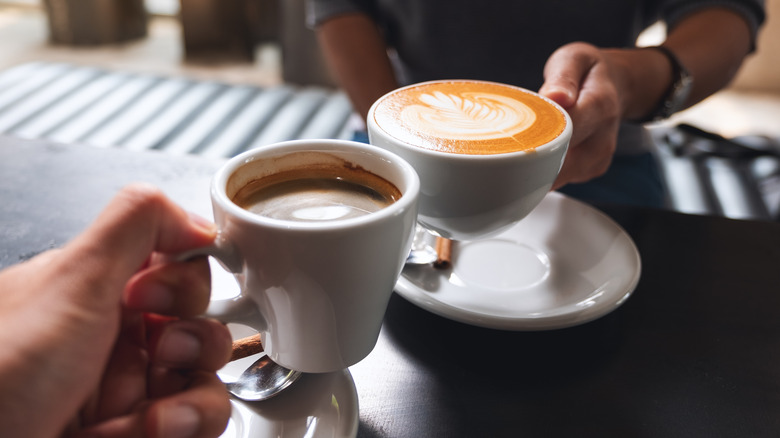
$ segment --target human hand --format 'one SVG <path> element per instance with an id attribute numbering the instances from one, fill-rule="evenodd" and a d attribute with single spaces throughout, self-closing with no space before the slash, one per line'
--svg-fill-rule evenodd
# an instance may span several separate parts
<path id="1" fill-rule="evenodd" d="M 538 92 L 562 106 L 570 115 L 573 125 L 573 131 L 568 152 L 553 189 L 557 189 L 568 183 L 584 182 L 601 175 L 609 168 L 616 147 L 618 130 L 623 110 L 613 67 L 607 52 L 585 43 L 572 43 L 561 47 L 552 54 L 545 65 L 544 74 L 545 82 Z"/>
<path id="2" fill-rule="evenodd" d="M 149 437 L 217 436 L 223 431 L 230 414 L 229 398 L 214 372 L 226 363 L 230 354 L 230 334 L 220 322 L 194 317 L 204 312 L 209 300 L 209 272 L 206 258 L 184 263 L 164 263 L 164 255 L 204 246 L 214 241 L 215 226 L 189 215 L 154 188 L 136 185 L 123 189 L 85 232 L 61 249 L 50 251 L 0 273 L 0 386 L 0 427 L 4 436 L 44 437 L 68 436 Z"/>

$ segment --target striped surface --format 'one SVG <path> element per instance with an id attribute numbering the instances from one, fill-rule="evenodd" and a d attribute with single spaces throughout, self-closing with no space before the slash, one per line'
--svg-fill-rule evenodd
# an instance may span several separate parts
<path id="1" fill-rule="evenodd" d="M 350 138 L 348 120 L 351 114 L 351 105 L 343 93 L 324 88 L 283 86 L 265 88 L 142 74 L 115 72 L 94 68 L 52 63 L 31 63 L 18 66 L 0 73 L 0 132 L 24 138 L 37 138 L 66 143 L 79 143 L 102 147 L 118 147 L 137 150 L 154 149 L 180 154 L 197 154 L 210 157 L 230 157 L 248 149 L 280 141 L 305 138 Z"/>

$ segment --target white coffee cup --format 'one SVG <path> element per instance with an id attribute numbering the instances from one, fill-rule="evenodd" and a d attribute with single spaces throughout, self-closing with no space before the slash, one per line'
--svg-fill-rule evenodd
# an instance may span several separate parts
<path id="1" fill-rule="evenodd" d="M 212 301 L 206 315 L 225 321 L 245 324 L 260 332 L 265 351 L 273 361 L 288 368 L 305 372 L 330 372 L 352 366 L 370 353 L 376 342 L 387 304 L 410 249 L 416 222 L 419 180 L 413 168 L 398 156 L 376 147 L 354 142 L 334 140 L 302 140 L 279 143 L 248 151 L 229 160 L 214 176 L 211 187 L 212 206 L 219 233 L 214 245 L 182 255 L 188 257 L 199 254 L 211 254 L 229 271 L 235 274 L 242 293 L 234 299 Z M 327 164 L 355 166 L 381 177 L 393 184 L 401 193 L 401 197 L 380 210 L 359 217 L 324 221 L 304 222 L 268 218 L 243 209 L 231 200 L 236 191 L 253 179 L 281 171 L 326 163 Z"/>
<path id="2" fill-rule="evenodd" d="M 419 221 L 421 225 L 439 235 L 458 240 L 475 240 L 499 233 L 519 221 L 534 209 L 549 191 L 562 165 L 572 132 L 570 115 L 552 101 L 522 88 L 482 81 L 434 81 L 411 85 L 389 93 L 375 102 L 368 113 L 367 124 L 370 143 L 390 151 L 402 157 L 416 169 L 421 181 Z M 515 138 L 520 138 L 529 126 L 544 135 L 543 117 L 528 112 L 540 101 L 556 119 L 554 135 L 530 149 L 498 153 L 461 153 L 438 150 L 436 142 L 447 143 L 451 134 L 468 147 L 471 138 L 486 136 L 487 140 L 507 137 L 506 130 L 516 129 Z M 460 93 L 460 87 L 489 87 L 485 95 Z M 462 127 L 459 120 L 447 119 L 453 114 L 455 119 L 470 110 L 468 125 Z M 401 112 L 419 105 L 423 108 L 412 112 L 414 118 Z M 514 102 L 513 94 L 531 100 Z M 399 93 L 418 92 L 399 99 Z M 438 105 L 445 108 L 437 113 L 432 108 Z M 427 119 L 416 119 L 421 112 Z"/>

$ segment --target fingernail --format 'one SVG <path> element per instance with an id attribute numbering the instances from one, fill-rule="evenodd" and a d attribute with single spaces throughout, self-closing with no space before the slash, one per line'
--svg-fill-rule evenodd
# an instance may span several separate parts
<path id="1" fill-rule="evenodd" d="M 188 212 L 189 218 L 190 216 L 191 221 L 201 228 L 211 233 L 215 233 L 217 229 L 215 224 L 208 220 L 194 213 Z"/>
<path id="2" fill-rule="evenodd" d="M 172 406 L 167 406 L 162 409 L 158 426 L 159 436 L 171 438 L 186 438 L 195 436 L 199 430 L 200 422 L 200 416 L 197 410 L 190 406 L 186 405 L 176 405 Z"/>
<path id="3" fill-rule="evenodd" d="M 156 357 L 160 361 L 172 364 L 186 364 L 194 361 L 200 356 L 201 348 L 201 341 L 193 334 L 184 330 L 171 328 L 163 333 L 158 345 L 158 349 Z"/>
<path id="4" fill-rule="evenodd" d="M 566 107 L 573 105 L 575 101 L 575 96 L 573 92 L 566 88 L 556 85 L 551 85 L 543 87 L 539 93 L 551 99 L 560 105 Z"/>

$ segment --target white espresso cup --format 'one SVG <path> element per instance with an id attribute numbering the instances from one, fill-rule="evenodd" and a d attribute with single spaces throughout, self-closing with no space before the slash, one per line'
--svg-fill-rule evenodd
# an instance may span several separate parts
<path id="1" fill-rule="evenodd" d="M 335 140 L 303 140 L 274 144 L 246 152 L 231 159 L 215 174 L 211 186 L 211 198 L 218 235 L 214 245 L 181 255 L 209 254 L 218 259 L 224 268 L 235 274 L 241 293 L 234 299 L 212 300 L 207 315 L 223 321 L 244 324 L 260 332 L 265 351 L 274 362 L 291 369 L 306 372 L 330 372 L 352 366 L 370 353 L 376 342 L 387 304 L 410 249 L 416 222 L 419 180 L 413 168 L 401 158 L 385 150 L 361 143 Z M 300 205 L 298 198 L 283 198 L 281 211 L 272 202 L 265 213 L 255 213 L 237 204 L 253 197 L 240 195 L 247 186 L 265 196 L 275 180 L 305 184 L 307 178 L 334 178 L 368 186 L 384 195 L 388 184 L 396 189 L 396 199 L 372 212 L 350 216 L 349 211 L 363 209 L 347 203 L 340 205 L 342 193 L 328 188 L 306 192 L 304 203 L 314 199 L 316 205 Z M 339 202 L 329 199 L 318 205 L 319 197 L 335 194 Z"/>
<path id="2" fill-rule="evenodd" d="M 370 143 L 399 155 L 415 168 L 421 180 L 419 223 L 437 235 L 458 240 L 475 240 L 499 233 L 522 219 L 535 208 L 549 191 L 561 168 L 572 132 L 572 124 L 569 115 L 553 101 L 522 88 L 492 82 L 468 80 L 446 80 L 415 84 L 390 92 L 376 101 L 368 112 L 367 125 Z"/>

